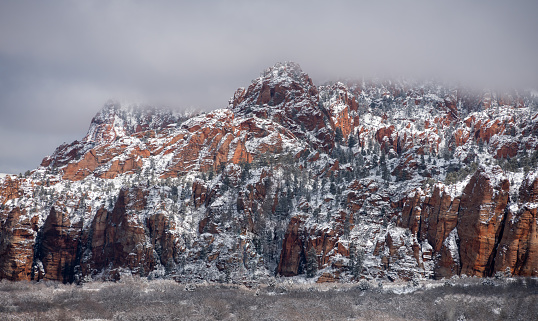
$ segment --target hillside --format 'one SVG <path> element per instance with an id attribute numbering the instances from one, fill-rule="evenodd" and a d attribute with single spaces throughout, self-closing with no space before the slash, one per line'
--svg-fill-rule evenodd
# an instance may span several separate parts
<path id="1" fill-rule="evenodd" d="M 94 279 L 117 280 L 123 275 L 172 278 L 179 281 L 268 282 L 275 276 L 306 278 L 321 282 L 347 282 L 363 278 L 400 279 L 449 277 L 453 275 L 490 276 L 497 274 L 538 276 L 538 243 L 537 224 L 538 192 L 538 97 L 530 92 L 479 92 L 432 83 L 398 82 L 347 82 L 316 86 L 296 63 L 279 63 L 265 71 L 247 87 L 237 89 L 226 108 L 194 115 L 136 105 L 125 106 L 111 101 L 94 117 L 84 139 L 60 146 L 34 170 L 22 176 L 0 176 L 0 280 L 58 280 L 64 282 L 82 282 Z"/>

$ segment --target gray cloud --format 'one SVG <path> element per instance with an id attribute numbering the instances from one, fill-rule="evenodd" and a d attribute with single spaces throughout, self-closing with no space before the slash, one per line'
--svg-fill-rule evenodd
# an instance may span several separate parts
<path id="1" fill-rule="evenodd" d="M 345 77 L 433 77 L 483 86 L 515 86 L 538 87 L 538 44 L 536 33 L 538 21 L 534 16 L 538 9 L 537 1 L 410 1 L 196 1 L 118 1 L 33 1 L 1 2 L 0 10 L 0 172 L 20 172 L 37 166 L 40 160 L 62 142 L 83 137 L 92 117 L 108 98 L 122 99 L 170 105 L 178 108 L 195 107 L 206 109 L 225 107 L 228 99 L 238 86 L 245 86 L 264 69 L 278 61 L 294 60 L 318 83 Z"/>

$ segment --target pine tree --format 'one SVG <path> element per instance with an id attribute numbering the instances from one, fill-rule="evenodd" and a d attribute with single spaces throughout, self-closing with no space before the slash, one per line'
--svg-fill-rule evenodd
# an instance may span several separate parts
<path id="1" fill-rule="evenodd" d="M 230 185 L 230 181 L 229 176 L 224 173 L 222 175 L 222 184 L 221 188 L 223 191 L 227 191 Z"/>
<path id="2" fill-rule="evenodd" d="M 353 148 L 355 146 L 357 142 L 353 134 L 350 134 L 349 138 L 348 139 L 348 146 L 349 148 Z"/>
<path id="3" fill-rule="evenodd" d="M 330 189 L 329 190 L 331 194 L 336 195 L 337 191 L 336 188 L 336 186 L 333 181 L 330 185 Z"/>
<path id="4" fill-rule="evenodd" d="M 307 277 L 310 278 L 314 277 L 317 272 L 318 268 L 317 257 L 314 247 L 311 247 L 307 254 L 306 271 Z"/>
<path id="5" fill-rule="evenodd" d="M 290 203 L 291 202 L 290 198 L 290 194 L 283 195 L 285 194 L 281 193 L 278 199 L 278 202 L 275 211 L 276 214 L 279 219 L 283 219 L 287 217 L 289 213 Z"/>
<path id="6" fill-rule="evenodd" d="M 171 191 L 171 197 L 174 203 L 177 202 L 178 196 L 178 187 L 176 186 L 172 186 Z"/>
<path id="7" fill-rule="evenodd" d="M 251 174 L 250 173 L 250 167 L 251 169 L 250 163 L 246 162 L 241 164 L 242 169 L 241 174 L 241 181 L 245 181 L 246 179 L 250 178 Z"/>
<path id="8" fill-rule="evenodd" d="M 335 141 L 339 144 L 341 144 L 343 139 L 343 135 L 342 131 L 340 127 L 337 127 L 335 131 Z"/>
<path id="9" fill-rule="evenodd" d="M 354 278 L 359 278 L 362 271 L 362 270 L 364 258 L 364 250 L 360 249 L 357 249 L 352 243 L 350 246 L 350 256 L 349 258 L 350 264 L 349 264 L 351 272 Z"/>
<path id="10" fill-rule="evenodd" d="M 350 222 L 350 218 L 346 212 L 343 224 L 343 233 L 345 238 L 348 238 L 350 233 L 350 227 L 351 229 Z"/>
<path id="11" fill-rule="evenodd" d="M 274 202 L 274 200 L 271 194 L 269 193 L 268 192 L 263 202 L 261 207 L 263 215 L 266 217 L 270 216 L 272 213 L 272 209 Z"/>
<path id="12" fill-rule="evenodd" d="M 320 208 L 315 208 L 312 214 L 312 216 L 314 219 L 317 224 L 319 221 L 319 215 L 321 211 Z"/>

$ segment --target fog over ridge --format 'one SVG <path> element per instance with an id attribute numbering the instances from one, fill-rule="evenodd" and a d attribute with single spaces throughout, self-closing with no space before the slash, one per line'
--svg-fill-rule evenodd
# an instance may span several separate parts
<path id="1" fill-rule="evenodd" d="M 93 116 L 109 98 L 168 105 L 177 108 L 195 107 L 205 110 L 225 107 L 237 87 L 246 86 L 264 70 L 278 61 L 296 61 L 318 86 L 329 79 L 383 77 L 436 78 L 476 86 L 538 88 L 538 21 L 535 17 L 538 7 L 537 1 L 410 1 L 330 1 L 206 1 L 193 3 L 185 1 L 77 1 L 57 0 L 48 2 L 32 1 L 1 2 L 0 10 L 0 172 L 18 173 L 36 167 L 44 156 L 52 153 L 56 146 L 83 137 Z"/>

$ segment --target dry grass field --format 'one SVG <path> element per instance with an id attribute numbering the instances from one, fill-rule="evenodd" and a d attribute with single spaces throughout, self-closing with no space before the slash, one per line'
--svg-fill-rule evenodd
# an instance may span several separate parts
<path id="1" fill-rule="evenodd" d="M 505 279 L 487 279 L 467 278 L 444 281 L 432 281 L 401 283 L 387 283 L 363 282 L 356 284 L 294 284 L 287 281 L 269 286 L 255 285 L 255 286 L 208 284 L 187 285 L 168 280 L 129 279 L 118 283 L 87 283 L 82 286 L 45 282 L 36 283 L 0 281 L 0 320 L 488 320 L 538 320 L 538 280 L 527 278 Z"/>

